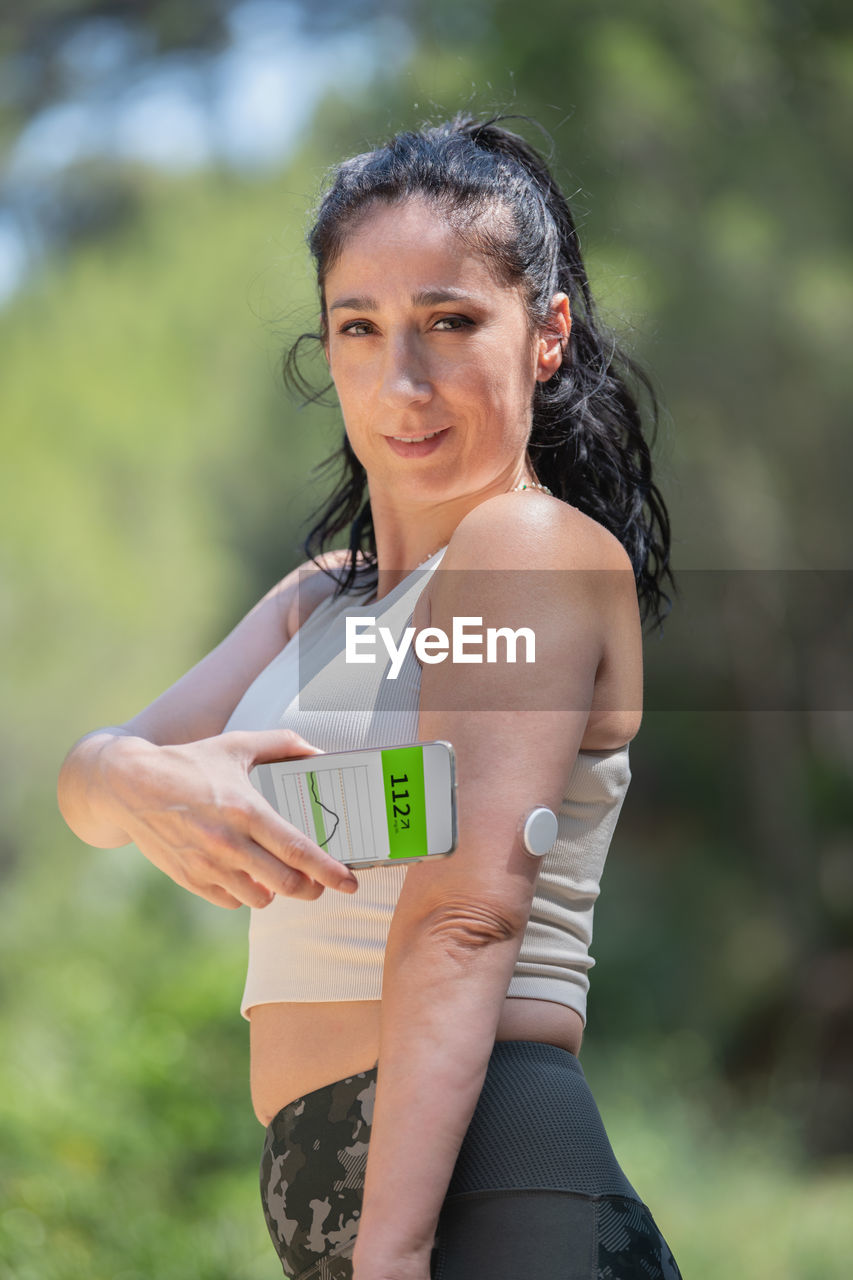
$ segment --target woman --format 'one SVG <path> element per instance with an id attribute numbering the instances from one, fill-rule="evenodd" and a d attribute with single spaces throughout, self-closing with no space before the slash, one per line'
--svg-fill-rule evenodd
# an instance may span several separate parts
<path id="1" fill-rule="evenodd" d="M 320 340 L 345 420 L 342 455 L 348 472 L 305 544 L 349 530 L 349 550 L 314 558 L 274 587 L 216 649 L 132 721 L 90 734 L 71 749 L 60 778 L 60 802 L 69 826 L 101 848 L 131 841 L 179 884 L 221 906 L 251 906 L 249 971 L 242 1009 L 251 1026 L 253 1106 L 267 1133 L 260 1171 L 264 1213 L 285 1273 L 294 1280 L 420 1280 L 678 1277 L 678 1268 L 649 1211 L 615 1159 L 578 1060 L 585 1017 L 593 907 L 610 838 L 629 780 L 628 745 L 640 727 L 642 699 L 641 607 L 659 620 L 669 549 L 668 515 L 655 485 L 636 403 L 618 369 L 644 376 L 599 331 L 570 210 L 540 155 L 497 122 L 457 116 L 452 122 L 397 138 L 338 167 L 309 238 L 317 266 L 321 317 Z M 311 753 L 434 739 L 452 741 L 457 758 L 459 845 L 453 856 L 426 866 L 365 869 L 357 879 L 271 810 L 247 780 L 253 764 Z M 399 643 L 407 626 L 453 631 L 454 617 L 535 632 L 535 663 L 421 663 L 411 648 L 393 685 L 381 669 L 343 664 L 341 622 L 354 614 L 384 622 Z M 520 844 L 519 817 L 540 803 L 559 813 L 558 843 L 540 863 Z M 285 369 L 299 386 L 296 343 Z"/>

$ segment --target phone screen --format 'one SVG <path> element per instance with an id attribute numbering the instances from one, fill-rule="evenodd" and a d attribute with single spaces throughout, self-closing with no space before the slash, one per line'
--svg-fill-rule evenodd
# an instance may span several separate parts
<path id="1" fill-rule="evenodd" d="M 448 743 L 437 742 L 335 753 L 257 766 L 249 777 L 273 807 L 285 818 L 340 861 L 353 866 L 423 858 L 450 853 L 455 846 L 455 805 L 452 749 Z"/>

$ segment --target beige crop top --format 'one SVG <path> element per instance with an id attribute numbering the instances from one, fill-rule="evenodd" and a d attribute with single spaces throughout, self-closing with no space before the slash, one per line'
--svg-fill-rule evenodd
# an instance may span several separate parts
<path id="1" fill-rule="evenodd" d="M 358 605 L 351 594 L 325 598 L 287 644 L 249 687 L 224 728 L 231 729 L 290 728 L 326 752 L 395 745 L 418 740 L 420 666 L 410 645 L 396 681 L 386 679 L 383 646 L 377 646 L 375 664 L 345 664 L 345 616 L 371 616 L 391 630 L 398 646 L 419 597 L 447 548 L 443 548 L 381 600 Z M 543 858 L 528 923 L 507 995 L 545 999 L 574 1008 L 585 1022 L 594 906 L 608 849 L 631 776 L 628 744 L 610 753 L 579 752 L 558 816 L 558 838 L 552 850 Z M 408 866 L 383 866 L 358 870 L 359 889 L 347 896 L 328 888 L 313 902 L 277 895 L 266 908 L 250 910 L 248 973 L 240 1009 L 245 1018 L 253 1005 L 273 1002 L 375 1000 L 381 998 L 384 952 L 391 921 Z"/>

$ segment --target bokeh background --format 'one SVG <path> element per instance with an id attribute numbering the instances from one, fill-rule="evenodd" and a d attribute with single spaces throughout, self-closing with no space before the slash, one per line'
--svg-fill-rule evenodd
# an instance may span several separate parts
<path id="1" fill-rule="evenodd" d="M 271 1280 L 280 1273 L 261 1218 L 256 1181 L 262 1132 L 249 1108 L 247 1024 L 239 1017 L 248 911 L 223 912 L 179 890 L 132 848 L 94 851 L 71 835 L 56 811 L 55 776 L 70 744 L 87 730 L 130 717 L 211 648 L 265 590 L 304 557 L 298 545 L 331 477 L 314 469 L 338 443 L 336 411 L 298 407 L 280 386 L 279 359 L 286 340 L 314 323 L 315 297 L 303 237 L 327 166 L 399 129 L 466 108 L 530 113 L 548 130 L 516 126 L 548 151 L 572 201 L 599 307 L 628 350 L 650 369 L 665 407 L 655 446 L 657 478 L 671 512 L 683 598 L 647 648 L 647 710 L 597 912 L 589 1022 L 581 1058 L 619 1157 L 672 1245 L 686 1280 L 821 1280 L 849 1276 L 853 1244 L 853 706 L 850 690 L 850 322 L 853 299 L 849 166 L 853 57 L 849 7 L 833 0 L 541 0 L 533 7 L 500 0 L 300 3 L 36 0 L 0 8 L 0 609 L 4 634 L 0 940 L 0 1277 L 11 1280 Z"/>

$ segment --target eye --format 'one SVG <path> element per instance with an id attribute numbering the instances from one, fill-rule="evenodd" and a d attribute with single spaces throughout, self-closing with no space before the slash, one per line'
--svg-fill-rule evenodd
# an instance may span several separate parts
<path id="1" fill-rule="evenodd" d="M 448 315 L 439 318 L 436 322 L 435 327 L 446 324 L 450 327 L 448 331 L 457 331 L 467 326 L 469 327 L 473 325 L 473 321 L 467 317 L 455 315 Z"/>
<path id="2" fill-rule="evenodd" d="M 363 333 L 372 331 L 372 327 L 368 321 L 354 321 L 342 326 L 340 333 L 351 333 L 358 337 Z"/>

